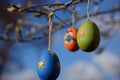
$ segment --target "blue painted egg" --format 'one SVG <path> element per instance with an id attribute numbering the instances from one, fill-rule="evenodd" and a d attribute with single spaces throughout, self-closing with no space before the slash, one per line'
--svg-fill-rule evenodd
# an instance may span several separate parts
<path id="1" fill-rule="evenodd" d="M 40 58 L 38 64 L 37 71 L 39 76 L 41 80 L 56 80 L 60 73 L 60 63 L 58 57 L 55 53 L 51 51 L 46 51 L 48 52 L 43 53 Z"/>

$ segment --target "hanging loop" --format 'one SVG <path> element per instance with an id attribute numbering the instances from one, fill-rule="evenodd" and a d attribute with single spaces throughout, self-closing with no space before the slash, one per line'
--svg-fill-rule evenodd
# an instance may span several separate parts
<path id="1" fill-rule="evenodd" d="M 90 0 L 88 0 L 87 9 L 87 20 L 90 20 Z"/>
<path id="2" fill-rule="evenodd" d="M 74 8 L 75 10 L 74 5 L 72 2 L 72 27 L 76 26 L 75 25 L 75 13 Z"/>
<path id="3" fill-rule="evenodd" d="M 51 49 L 51 42 L 52 36 L 51 38 L 52 32 L 53 22 L 52 21 L 52 17 L 54 13 L 54 12 L 51 11 L 48 15 L 49 23 L 49 32 L 48 45 L 48 51 L 52 50 Z"/>

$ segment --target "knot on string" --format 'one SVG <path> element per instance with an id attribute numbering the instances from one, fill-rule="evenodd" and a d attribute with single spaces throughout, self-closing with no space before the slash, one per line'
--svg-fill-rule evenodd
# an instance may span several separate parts
<path id="1" fill-rule="evenodd" d="M 54 12 L 52 10 L 50 13 L 49 11 L 48 18 L 49 18 L 53 16 L 54 14 Z"/>

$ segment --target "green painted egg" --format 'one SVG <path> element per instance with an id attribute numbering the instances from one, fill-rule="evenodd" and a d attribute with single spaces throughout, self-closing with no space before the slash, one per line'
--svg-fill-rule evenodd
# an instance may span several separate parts
<path id="1" fill-rule="evenodd" d="M 96 24 L 93 22 L 89 20 L 88 20 L 83 23 L 81 25 L 78 30 L 77 37 L 77 42 L 80 49 L 86 52 L 90 52 L 95 50 L 98 46 L 100 42 L 100 33 L 98 28 Z"/>

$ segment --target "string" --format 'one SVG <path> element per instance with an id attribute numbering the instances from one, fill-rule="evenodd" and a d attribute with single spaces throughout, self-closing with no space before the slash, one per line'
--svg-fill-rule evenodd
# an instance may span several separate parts
<path id="1" fill-rule="evenodd" d="M 90 20 L 90 0 L 88 0 L 87 11 L 87 20 Z"/>
<path id="2" fill-rule="evenodd" d="M 72 3 L 72 27 L 76 26 L 74 25 L 75 23 L 75 14 L 74 9 L 74 5 Z"/>
<path id="3" fill-rule="evenodd" d="M 53 25 L 52 20 L 52 15 L 55 13 L 51 12 L 50 12 L 48 16 L 49 20 L 49 33 L 48 46 L 48 51 L 52 50 L 51 49 L 51 41 L 52 29 Z"/>

